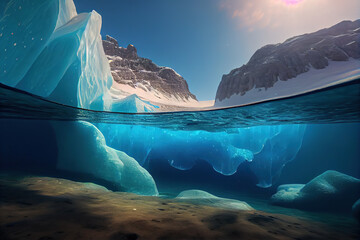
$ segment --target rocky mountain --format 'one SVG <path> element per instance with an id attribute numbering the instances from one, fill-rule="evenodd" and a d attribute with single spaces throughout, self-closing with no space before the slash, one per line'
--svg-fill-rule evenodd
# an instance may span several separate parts
<path id="1" fill-rule="evenodd" d="M 106 40 L 103 40 L 104 51 L 108 58 L 113 78 L 115 82 L 113 85 L 114 96 L 128 96 L 132 94 L 136 94 L 140 97 L 147 100 L 164 104 L 169 103 L 178 103 L 197 102 L 196 96 L 189 91 L 188 85 L 185 79 L 171 68 L 158 66 L 149 59 L 143 58 L 138 56 L 136 48 L 132 45 L 128 45 L 127 48 L 120 47 L 116 39 L 106 35 Z"/>
<path id="2" fill-rule="evenodd" d="M 293 37 L 280 44 L 273 44 L 265 46 L 256 51 L 247 64 L 233 70 L 229 74 L 223 75 L 221 82 L 217 90 L 216 97 L 216 104 L 221 105 L 221 101 L 228 104 L 241 104 L 246 102 L 245 97 L 249 97 L 253 100 L 257 100 L 256 95 L 263 97 L 275 97 L 290 91 L 293 90 L 300 91 L 304 91 L 311 86 L 313 81 L 323 81 L 330 81 L 337 74 L 347 71 L 355 70 L 360 68 L 360 26 L 360 19 L 355 21 L 343 21 L 329 28 L 320 30 L 316 32 Z M 274 85 L 281 86 L 282 90 L 280 92 L 275 90 L 269 91 Z M 284 83 L 293 81 L 292 85 L 287 85 Z"/>

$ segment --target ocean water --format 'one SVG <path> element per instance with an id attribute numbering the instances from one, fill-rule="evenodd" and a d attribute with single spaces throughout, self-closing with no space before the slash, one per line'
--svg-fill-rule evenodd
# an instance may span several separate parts
<path id="1" fill-rule="evenodd" d="M 332 175 L 319 185 L 335 184 L 325 191 L 341 192 L 334 197 L 330 197 L 332 206 L 323 208 L 313 204 L 311 200 L 292 206 L 273 204 L 271 199 L 281 184 L 306 184 L 327 171 L 333 170 L 360 180 L 360 79 L 346 84 L 295 97 L 245 106 L 201 111 L 161 113 L 133 114 L 93 111 L 68 106 L 48 101 L 39 97 L 4 85 L 0 85 L 0 162 L 1 176 L 14 175 L 62 178 L 78 182 L 93 182 L 114 191 L 127 191 L 139 193 L 129 188 L 114 184 L 113 170 L 105 167 L 93 160 L 91 155 L 79 155 L 78 152 L 91 152 L 90 148 L 97 148 L 88 139 L 81 137 L 70 143 L 70 155 L 85 156 L 89 159 L 76 159 L 65 163 L 61 163 L 62 148 L 59 144 L 59 131 L 67 132 L 67 127 L 80 121 L 90 122 L 100 130 L 106 140 L 106 145 L 133 157 L 152 177 L 159 194 L 159 199 L 175 199 L 180 192 L 192 189 L 202 190 L 220 197 L 244 201 L 257 210 L 272 214 L 280 214 L 311 222 L 323 223 L 343 233 L 350 234 L 352 239 L 356 239 L 358 226 L 347 200 L 354 202 L 354 198 L 345 188 L 348 180 L 337 184 L 338 178 Z M 359 197 L 360 187 L 349 191 Z M 99 135 L 95 132 L 85 136 L 98 139 Z M 139 177 L 138 171 L 128 173 L 135 179 Z M 68 132 L 75 136 L 77 132 Z"/>

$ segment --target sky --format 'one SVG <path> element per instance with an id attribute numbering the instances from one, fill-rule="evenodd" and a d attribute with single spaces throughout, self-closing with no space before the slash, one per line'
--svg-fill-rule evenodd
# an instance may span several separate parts
<path id="1" fill-rule="evenodd" d="M 103 24 L 101 33 L 103 37 L 109 35 L 117 39 L 120 45 L 124 47 L 132 43 L 137 49 L 139 56 L 151 59 L 156 64 L 173 68 L 187 80 L 191 92 L 195 94 L 199 100 L 211 100 L 215 98 L 216 91 L 223 74 L 227 74 L 233 69 L 246 64 L 254 52 L 264 45 L 280 43 L 293 36 L 311 32 L 331 26 L 343 20 L 353 20 L 360 19 L 360 0 L 100 0 L 74 0 L 78 13 L 95 10 L 102 15 Z"/>

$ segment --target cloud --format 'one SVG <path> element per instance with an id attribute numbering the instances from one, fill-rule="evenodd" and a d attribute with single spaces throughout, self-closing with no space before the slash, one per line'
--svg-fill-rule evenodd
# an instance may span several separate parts
<path id="1" fill-rule="evenodd" d="M 343 0 L 339 1 L 331 0 L 221 0 L 220 5 L 220 9 L 227 12 L 240 29 L 246 29 L 249 31 L 255 31 L 265 29 L 269 29 L 294 32 L 294 28 L 299 33 L 310 32 L 322 28 L 330 26 L 342 20 L 355 19 L 360 18 L 360 0 Z"/>

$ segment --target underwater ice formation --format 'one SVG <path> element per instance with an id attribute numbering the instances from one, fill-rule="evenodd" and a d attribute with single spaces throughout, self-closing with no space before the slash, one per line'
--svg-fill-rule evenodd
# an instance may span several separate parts
<path id="1" fill-rule="evenodd" d="M 52 125 L 55 131 L 58 148 L 58 154 L 57 169 L 90 174 L 100 179 L 106 180 L 113 183 L 117 186 L 126 191 L 144 195 L 159 195 L 154 181 L 150 174 L 145 169 L 140 166 L 136 160 L 121 152 L 107 146 L 103 134 L 93 125 L 86 122 L 54 122 Z"/>
<path id="2" fill-rule="evenodd" d="M 351 207 L 360 196 L 360 180 L 345 174 L 335 171 L 330 170 L 316 177 L 306 184 L 305 185 L 299 184 L 290 184 L 278 186 L 277 193 L 272 196 L 271 200 L 272 204 L 277 205 L 302 209 L 319 211 L 323 210 L 330 211 L 343 211 L 350 212 Z"/>
<path id="3" fill-rule="evenodd" d="M 202 160 L 206 161 L 213 166 L 214 170 L 225 175 L 231 175 L 236 172 L 241 163 L 248 161 L 251 169 L 257 177 L 259 187 L 271 187 L 273 178 L 279 174 L 286 163 L 290 161 L 295 157 L 301 146 L 304 132 L 306 127 L 305 125 L 258 126 L 257 127 L 233 129 L 226 132 L 186 131 L 175 131 L 149 127 L 100 124 L 99 128 L 107 139 L 109 146 L 125 152 L 136 159 L 141 165 L 145 165 L 147 161 L 155 161 L 161 159 L 165 159 L 174 167 L 181 170 L 187 170 L 192 168 L 198 160 Z"/>

